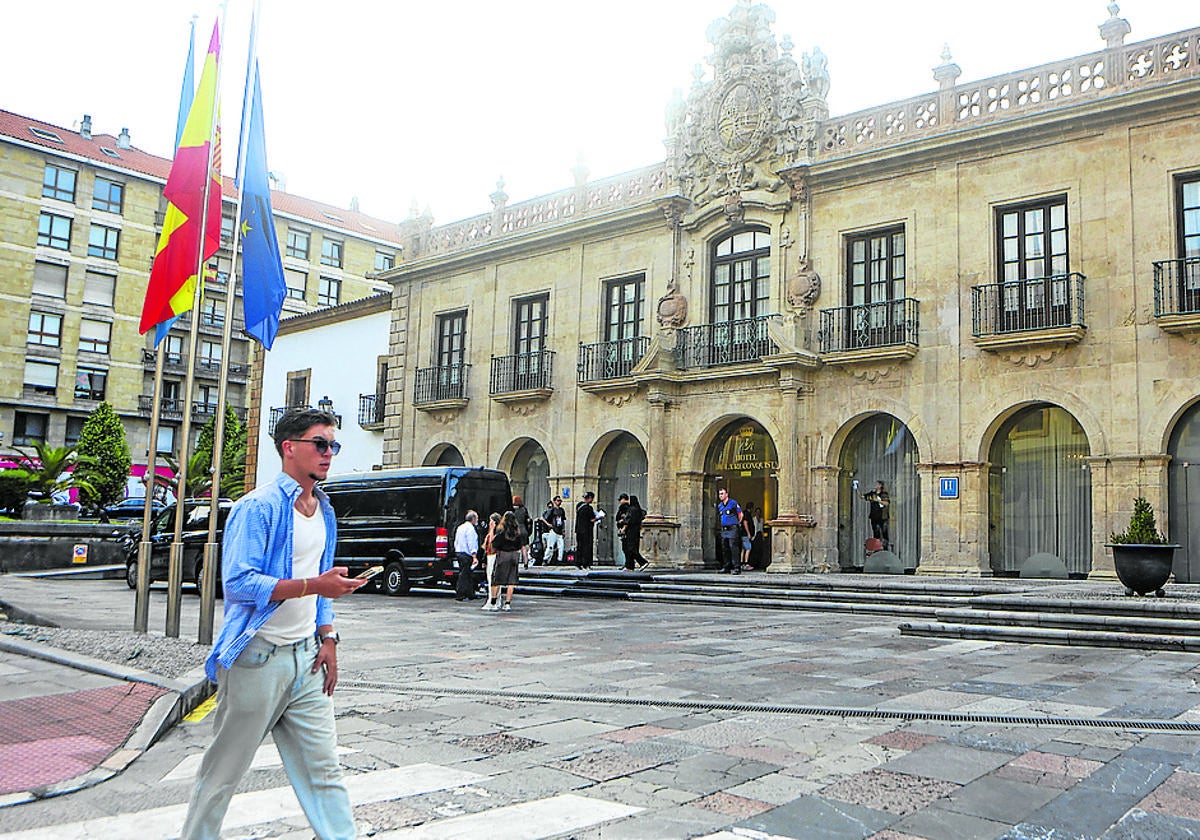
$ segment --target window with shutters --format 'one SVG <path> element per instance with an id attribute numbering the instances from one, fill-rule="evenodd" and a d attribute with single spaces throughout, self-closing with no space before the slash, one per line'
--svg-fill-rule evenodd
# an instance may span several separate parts
<path id="1" fill-rule="evenodd" d="M 85 272 L 83 299 L 84 303 L 112 308 L 114 303 L 116 276 L 89 270 Z"/>
<path id="2" fill-rule="evenodd" d="M 61 299 L 65 298 L 68 272 L 68 266 L 60 264 L 39 261 L 34 264 L 33 294 Z"/>
<path id="3" fill-rule="evenodd" d="M 109 354 L 111 335 L 111 322 L 99 321 L 85 318 L 80 321 L 79 351 Z"/>

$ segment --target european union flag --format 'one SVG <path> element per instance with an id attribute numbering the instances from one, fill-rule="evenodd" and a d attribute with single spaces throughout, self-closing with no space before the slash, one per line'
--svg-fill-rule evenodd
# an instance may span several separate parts
<path id="1" fill-rule="evenodd" d="M 286 296 L 286 288 L 277 236 L 274 227 L 267 167 L 260 86 L 256 61 L 253 74 L 254 83 L 248 132 L 245 148 L 243 194 L 241 216 L 243 298 L 246 333 L 259 341 L 265 349 L 270 349 L 276 336 L 283 302 Z"/>

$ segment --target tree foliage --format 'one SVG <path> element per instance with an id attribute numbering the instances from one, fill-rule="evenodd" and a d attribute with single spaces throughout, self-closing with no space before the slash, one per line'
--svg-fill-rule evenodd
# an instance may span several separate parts
<path id="1" fill-rule="evenodd" d="M 79 500 L 84 509 L 100 509 L 116 503 L 125 497 L 127 482 L 132 461 L 123 425 L 109 403 L 105 401 L 100 404 L 84 423 L 77 447 L 81 461 L 75 472 L 76 477 L 86 482 L 87 490 L 81 484 Z"/>
<path id="2" fill-rule="evenodd" d="M 236 498 L 243 494 L 245 481 L 245 466 L 247 451 L 246 431 L 233 408 L 226 404 L 225 411 L 222 458 L 221 462 L 220 497 Z M 212 458 L 214 453 L 216 416 L 214 415 L 201 430 L 198 436 L 194 458 L 202 458 L 200 465 L 205 477 L 211 479 Z M 191 457 L 189 462 L 189 475 L 194 471 Z"/>
<path id="3" fill-rule="evenodd" d="M 73 446 L 54 447 L 42 442 L 33 442 L 34 456 L 18 450 L 18 468 L 8 471 L 24 475 L 28 481 L 29 492 L 36 493 L 40 502 L 51 503 L 55 496 L 66 492 L 73 488 L 91 492 L 91 485 L 86 479 L 71 472 L 77 466 L 88 463 L 90 459 L 80 455 Z"/>

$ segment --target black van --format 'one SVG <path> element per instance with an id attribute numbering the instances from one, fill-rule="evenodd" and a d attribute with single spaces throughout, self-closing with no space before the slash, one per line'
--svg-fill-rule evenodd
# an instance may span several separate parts
<path id="1" fill-rule="evenodd" d="M 469 509 L 477 512 L 483 524 L 490 513 L 511 510 L 513 493 L 506 473 L 486 468 L 433 466 L 375 471 L 334 476 L 321 484 L 335 511 L 338 524 L 338 539 L 335 564 L 347 566 L 351 577 L 374 565 L 384 565 L 385 571 L 376 578 L 378 588 L 390 595 L 406 594 L 412 585 L 455 584 L 459 571 L 453 547 L 454 534 Z M 482 578 L 484 573 L 479 569 L 475 577 Z"/>

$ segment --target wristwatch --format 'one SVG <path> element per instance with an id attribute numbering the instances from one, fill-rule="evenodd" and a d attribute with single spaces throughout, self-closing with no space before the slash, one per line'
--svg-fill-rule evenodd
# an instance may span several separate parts
<path id="1" fill-rule="evenodd" d="M 319 642 L 323 644 L 326 641 L 332 641 L 336 646 L 340 641 L 340 637 L 338 631 L 333 631 L 333 632 L 319 636 Z"/>

